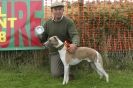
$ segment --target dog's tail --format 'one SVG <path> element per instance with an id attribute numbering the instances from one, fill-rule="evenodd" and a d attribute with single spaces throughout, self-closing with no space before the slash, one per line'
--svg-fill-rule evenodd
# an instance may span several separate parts
<path id="1" fill-rule="evenodd" d="M 101 65 L 103 68 L 103 62 L 101 54 L 98 52 L 97 53 L 97 60 Z"/>

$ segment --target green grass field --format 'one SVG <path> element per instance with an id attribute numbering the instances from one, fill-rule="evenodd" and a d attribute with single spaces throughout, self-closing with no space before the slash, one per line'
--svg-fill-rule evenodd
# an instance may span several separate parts
<path id="1" fill-rule="evenodd" d="M 63 78 L 55 78 L 51 77 L 49 72 L 48 69 L 34 70 L 35 69 L 25 71 L 23 70 L 14 70 L 16 71 L 9 70 L 5 70 L 1 69 L 0 72 L 0 88 L 133 88 L 133 72 L 131 71 L 120 71 L 116 70 L 106 71 L 109 73 L 110 77 L 110 82 L 108 83 L 104 82 L 106 81 L 102 79 L 99 79 L 99 76 L 95 73 L 97 72 L 87 72 L 79 71 L 79 70 L 74 73 L 75 75 L 75 80 L 69 81 L 69 83 L 68 84 L 63 86 L 62 83 Z"/>

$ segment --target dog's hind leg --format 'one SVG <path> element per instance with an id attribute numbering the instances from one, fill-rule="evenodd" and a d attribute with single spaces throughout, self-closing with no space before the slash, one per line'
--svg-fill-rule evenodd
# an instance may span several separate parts
<path id="1" fill-rule="evenodd" d="M 92 61 L 90 64 L 93 69 L 100 75 L 100 79 L 102 79 L 104 75 L 98 70 L 97 69 L 94 63 Z"/>
<path id="2" fill-rule="evenodd" d="M 106 82 L 109 82 L 109 77 L 107 73 L 105 71 L 102 66 L 99 62 L 96 62 L 94 63 L 98 71 L 102 73 L 105 77 L 106 78 Z"/>

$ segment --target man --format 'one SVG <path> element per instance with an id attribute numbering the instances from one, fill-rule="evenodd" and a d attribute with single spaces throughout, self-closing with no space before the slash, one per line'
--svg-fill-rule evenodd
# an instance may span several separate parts
<path id="1" fill-rule="evenodd" d="M 72 53 L 74 52 L 76 48 L 79 44 L 80 40 L 79 36 L 74 23 L 72 20 L 64 16 L 63 17 L 64 7 L 63 3 L 59 2 L 56 2 L 51 5 L 52 18 L 47 21 L 46 22 L 44 25 L 45 32 L 43 34 L 43 38 L 41 40 L 42 43 L 46 41 L 49 37 L 54 36 L 58 36 L 61 40 L 62 41 L 64 42 L 66 40 L 71 42 L 70 47 L 68 49 L 69 52 Z M 63 65 L 60 59 L 59 54 L 57 50 L 58 49 L 52 48 L 50 48 L 49 51 L 49 55 L 51 68 L 51 72 L 52 76 L 57 77 L 61 76 L 61 74 L 62 76 L 64 71 L 63 69 Z"/>

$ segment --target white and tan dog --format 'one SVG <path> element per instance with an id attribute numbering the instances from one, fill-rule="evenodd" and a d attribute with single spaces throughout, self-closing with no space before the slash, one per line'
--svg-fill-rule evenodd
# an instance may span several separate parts
<path id="1" fill-rule="evenodd" d="M 43 45 L 50 46 L 57 48 L 60 56 L 61 61 L 63 62 L 64 68 L 64 76 L 63 85 L 68 83 L 69 79 L 69 66 L 72 65 L 73 65 L 77 64 L 83 60 L 87 60 L 85 61 L 91 62 L 91 64 L 94 70 L 96 70 L 96 71 L 100 76 L 101 79 L 104 75 L 106 79 L 106 82 L 109 82 L 109 77 L 107 73 L 105 71 L 102 64 L 103 64 L 101 55 L 95 50 L 91 48 L 85 47 L 78 47 L 74 53 L 70 53 L 67 51 L 67 47 L 64 44 L 57 36 L 52 36 L 54 37 L 50 37 L 46 43 Z"/>

